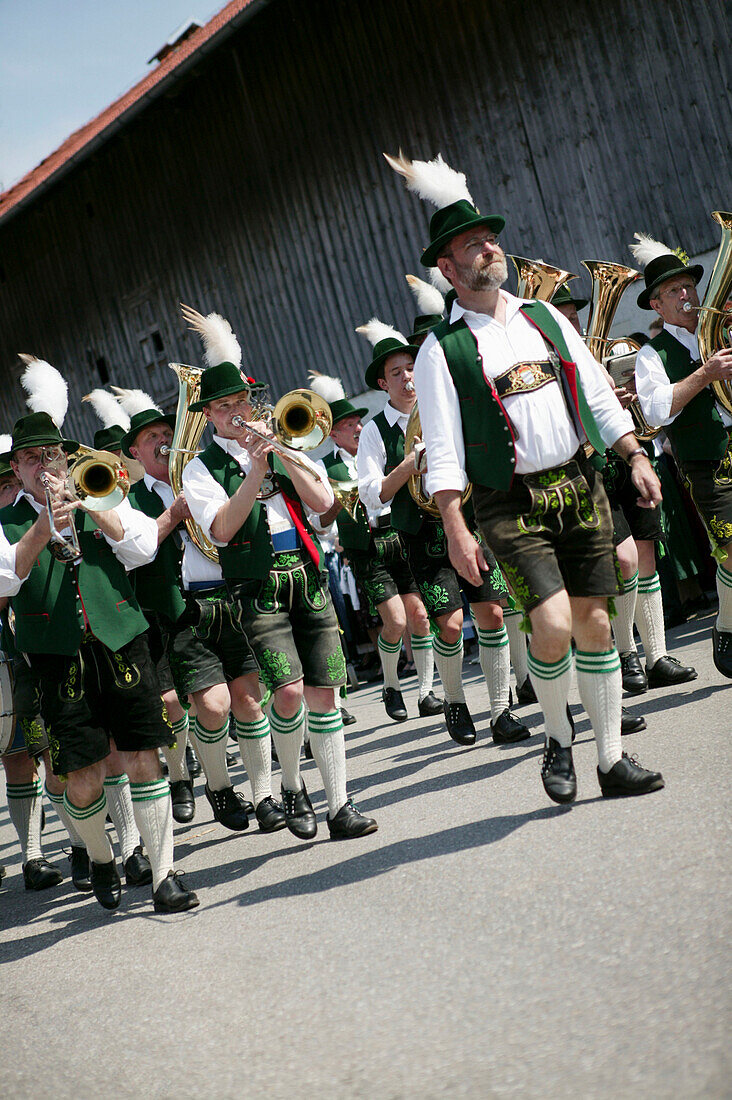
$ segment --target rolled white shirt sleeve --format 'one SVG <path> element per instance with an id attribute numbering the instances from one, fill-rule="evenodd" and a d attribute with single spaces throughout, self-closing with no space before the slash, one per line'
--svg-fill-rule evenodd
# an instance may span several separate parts
<path id="1" fill-rule="evenodd" d="M 124 530 L 123 538 L 116 542 L 104 533 L 105 539 L 120 562 L 129 571 L 149 563 L 156 557 L 158 546 L 158 528 L 155 519 L 146 515 L 138 509 L 133 508 L 129 500 L 125 499 L 115 509 Z"/>
<path id="2" fill-rule="evenodd" d="M 17 575 L 15 571 L 16 561 L 16 545 L 9 542 L 0 527 L 0 597 L 10 597 L 17 594 L 23 582 Z"/>
<path id="3" fill-rule="evenodd" d="M 371 420 L 363 427 L 359 439 L 356 459 L 359 496 L 368 511 L 378 513 L 383 512 L 385 504 L 380 498 L 386 463 L 386 452 L 383 440 L 376 424 Z"/>
<path id="4" fill-rule="evenodd" d="M 222 506 L 230 499 L 223 487 L 217 482 L 199 459 L 194 457 L 184 468 L 182 476 L 182 485 L 185 498 L 194 520 L 206 536 L 216 546 L 225 546 L 227 543 L 216 540 L 211 533 L 211 527 Z"/>
<path id="5" fill-rule="evenodd" d="M 674 393 L 674 385 L 670 380 L 666 372 L 661 358 L 655 348 L 645 344 L 637 353 L 635 368 L 636 389 L 644 416 L 649 423 L 655 427 L 662 427 L 672 423 L 676 416 L 670 416 Z"/>
<path id="6" fill-rule="evenodd" d="M 306 508 L 305 511 L 309 522 L 317 534 L 329 538 L 335 538 L 337 533 L 335 529 L 335 521 L 324 527 L 320 521 L 320 515 L 328 511 L 328 508 L 324 509 L 322 513 L 318 513 Z M 323 461 L 318 459 L 313 464 L 321 476 L 321 480 L 325 480 L 332 492 L 332 488 L 328 479 L 329 475 Z"/>
<path id="7" fill-rule="evenodd" d="M 440 490 L 453 490 L 464 491 L 468 482 L 465 466 L 465 452 L 459 398 L 443 352 L 438 340 L 431 333 L 421 347 L 415 364 L 414 379 L 417 396 L 423 440 L 426 446 L 427 470 L 422 481 L 426 492 L 431 495 Z"/>

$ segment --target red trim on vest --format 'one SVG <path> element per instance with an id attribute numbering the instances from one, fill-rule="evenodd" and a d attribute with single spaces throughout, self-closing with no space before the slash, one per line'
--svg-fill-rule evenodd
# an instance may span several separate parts
<path id="1" fill-rule="evenodd" d="M 317 569 L 320 569 L 320 557 L 315 544 L 312 539 L 305 526 L 302 509 L 301 501 L 288 498 L 282 490 L 280 490 L 288 512 L 298 533 L 307 552 Z"/>

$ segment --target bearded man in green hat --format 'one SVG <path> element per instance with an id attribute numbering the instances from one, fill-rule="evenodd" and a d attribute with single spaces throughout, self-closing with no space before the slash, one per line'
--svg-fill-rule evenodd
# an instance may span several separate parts
<path id="1" fill-rule="evenodd" d="M 150 859 L 155 911 L 176 913 L 198 905 L 198 897 L 181 882 L 173 867 L 173 839 L 169 787 L 161 776 L 157 750 L 172 741 L 146 639 L 147 624 L 127 577 L 127 570 L 151 560 L 156 548 L 156 524 L 134 511 L 126 500 L 108 511 L 88 513 L 66 486 L 67 455 L 78 449 L 76 441 L 62 438 L 57 425 L 65 416 L 67 396 L 59 410 L 55 392 L 33 391 L 34 412 L 15 422 L 10 463 L 23 488 L 14 504 L 0 512 L 0 522 L 9 541 L 16 544 L 15 581 L 8 592 L 15 621 L 15 642 L 41 680 L 41 712 L 48 731 L 53 772 L 66 777 L 64 805 L 85 845 L 91 861 L 91 887 L 101 906 L 112 910 L 120 904 L 121 884 L 106 832 L 105 761 L 115 745 L 131 785 L 133 812 Z M 50 493 L 54 524 L 63 536 L 73 512 L 81 556 L 57 558 L 48 546 L 52 539 L 45 493 Z M 29 368 L 24 377 L 45 364 L 27 357 Z M 39 406 L 47 401 L 54 410 L 55 420 Z"/>
<path id="2" fill-rule="evenodd" d="M 204 411 L 214 430 L 213 442 L 186 466 L 182 477 L 186 501 L 197 524 L 219 549 L 219 558 L 240 625 L 254 653 L 263 680 L 272 693 L 270 725 L 282 774 L 282 796 L 287 826 L 298 839 L 312 839 L 318 830 L 315 815 L 299 770 L 306 721 L 303 697 L 307 700 L 309 743 L 323 780 L 328 806 L 327 824 L 332 839 L 356 838 L 377 830 L 377 821 L 360 814 L 347 794 L 345 748 L 342 719 L 335 694 L 346 682 L 346 667 L 335 614 L 325 578 L 323 554 L 304 509 L 319 516 L 333 506 L 333 492 L 314 464 L 301 454 L 273 452 L 271 431 L 262 423 L 251 425 L 266 437 L 261 439 L 247 429 L 253 419 L 251 384 L 235 362 L 225 358 L 226 350 L 207 318 L 187 308 L 185 316 L 203 339 L 208 365 L 201 378 L 199 399 L 189 407 Z"/>
<path id="3" fill-rule="evenodd" d="M 633 433 L 631 416 L 624 412 L 574 328 L 553 306 L 539 301 L 521 301 L 500 289 L 507 278 L 506 258 L 498 238 L 506 222 L 500 214 L 480 214 L 468 190 L 465 176 L 452 170 L 439 156 L 432 162 L 411 162 L 402 156 L 388 161 L 406 180 L 409 188 L 438 207 L 430 222 L 430 241 L 420 260 L 425 266 L 437 265 L 458 294 L 447 319 L 435 328 L 422 346 L 415 367 L 415 381 L 427 454 L 426 490 L 435 495 L 444 522 L 451 561 L 462 576 L 477 585 L 485 568 L 459 507 L 463 489 L 471 481 L 477 522 L 527 615 L 532 632 L 528 669 L 544 716 L 547 736 L 541 778 L 550 799 L 570 803 L 577 795 L 572 754 L 572 723 L 567 701 L 572 669 L 571 636 L 575 637 L 578 688 L 595 732 L 599 758 L 598 779 L 604 796 L 640 794 L 663 787 L 662 775 L 640 768 L 621 751 L 621 664 L 611 639 L 608 599 L 619 592 L 609 507 L 599 476 L 586 459 L 583 444 L 587 437 L 600 452 L 612 445 L 632 466 L 633 483 L 650 508 L 660 502 L 660 484 Z"/>
<path id="4" fill-rule="evenodd" d="M 701 364 L 697 336 L 699 305 L 697 286 L 704 272 L 700 265 L 690 265 L 667 246 L 644 235 L 636 234 L 638 242 L 630 247 L 635 258 L 644 268 L 645 287 L 637 301 L 641 308 L 655 311 L 663 322 L 663 329 L 639 350 L 636 360 L 636 388 L 643 412 L 649 422 L 664 428 L 699 515 L 704 522 L 717 564 L 718 617 L 713 628 L 713 660 L 719 672 L 732 679 L 732 565 L 729 554 L 732 547 L 732 416 L 716 399 L 709 385 L 715 381 L 732 382 L 732 348 L 722 348 Z"/>

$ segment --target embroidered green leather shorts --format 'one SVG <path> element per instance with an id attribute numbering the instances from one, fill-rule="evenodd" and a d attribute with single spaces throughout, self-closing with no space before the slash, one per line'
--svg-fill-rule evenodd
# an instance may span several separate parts
<path id="1" fill-rule="evenodd" d="M 36 760 L 49 747 L 48 738 L 43 721 L 40 715 L 40 685 L 38 675 L 32 670 L 23 656 L 19 655 L 13 658 L 12 664 L 13 674 L 12 696 L 16 722 L 13 740 L 6 752 L 8 756 L 22 751 Z"/>
<path id="2" fill-rule="evenodd" d="M 131 752 L 156 749 L 171 744 L 174 738 L 159 692 L 159 687 L 146 636 L 142 634 L 114 653 L 92 636 L 87 636 L 74 657 L 51 654 L 30 654 L 32 669 L 39 674 L 41 689 L 41 713 L 47 729 L 52 767 L 55 774 L 67 775 L 104 759 L 110 751 L 110 736 L 119 750 Z"/>
<path id="3" fill-rule="evenodd" d="M 563 588 L 572 597 L 611 597 L 619 592 L 619 571 L 613 547 L 610 506 L 600 476 L 580 451 L 572 459 L 562 465 L 536 474 L 516 475 L 511 490 L 504 492 L 474 485 L 473 498 L 477 522 L 509 582 L 515 597 L 526 613 Z"/>
<path id="4" fill-rule="evenodd" d="M 723 547 L 732 541 L 732 443 L 720 463 L 705 461 L 686 462 L 680 468 L 695 506 L 706 528 L 713 547 Z"/>
<path id="5" fill-rule="evenodd" d="M 166 641 L 166 652 L 173 684 L 181 702 L 189 695 L 258 671 L 257 663 L 246 638 L 242 633 L 227 591 L 223 588 L 210 595 L 186 596 L 187 610 L 178 622 L 170 628 Z"/>
<path id="6" fill-rule="evenodd" d="M 293 567 L 283 570 L 273 569 L 266 579 L 242 582 L 230 586 L 234 614 L 251 647 L 263 681 L 271 691 L 302 678 L 307 686 L 338 689 L 346 682 L 346 667 L 337 620 L 328 589 L 312 563 L 301 561 Z"/>
<path id="7" fill-rule="evenodd" d="M 409 566 L 402 538 L 398 532 L 392 529 L 374 532 L 372 540 L 373 547 L 366 551 L 350 550 L 345 555 L 351 565 L 355 577 L 367 598 L 370 612 L 375 615 L 379 604 L 394 596 L 410 593 L 418 593 L 419 590 Z"/>
<path id="8" fill-rule="evenodd" d="M 458 574 L 449 561 L 447 541 L 442 524 L 435 520 L 426 520 L 417 536 L 403 535 L 405 542 L 409 564 L 428 614 L 434 618 L 462 608 L 462 592 L 470 604 L 492 601 L 500 601 L 508 596 L 508 589 L 494 556 L 477 534 L 475 539 L 480 542 L 488 568 L 480 586 L 473 586 Z"/>

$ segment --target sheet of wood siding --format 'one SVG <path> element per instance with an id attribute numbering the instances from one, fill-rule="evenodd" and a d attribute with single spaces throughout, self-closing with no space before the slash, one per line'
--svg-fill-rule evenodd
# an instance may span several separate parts
<path id="1" fill-rule="evenodd" d="M 663 0 L 538 0 L 522 3 L 493 0 L 274 0 L 172 94 L 158 101 L 27 211 L 0 228 L 0 356 L 7 428 L 23 409 L 16 352 L 33 351 L 57 365 L 71 380 L 70 432 L 90 433 L 96 425 L 80 404 L 81 395 L 100 382 L 93 363 L 104 356 L 115 383 L 148 389 L 168 404 L 175 398 L 174 376 L 162 366 L 149 374 L 142 366 L 138 337 L 153 317 L 171 360 L 200 362 L 200 346 L 179 317 L 179 301 L 227 315 L 240 337 L 249 372 L 271 381 L 275 394 L 304 383 L 308 367 L 341 374 L 350 390 L 359 391 L 369 351 L 353 330 L 373 313 L 409 332 L 414 309 L 403 274 L 420 270 L 430 210 L 407 193 L 380 156 L 385 149 L 427 159 L 439 152 L 464 171 L 480 208 L 506 214 L 505 247 L 578 271 L 581 258 L 631 260 L 626 245 L 639 228 L 695 253 L 714 247 L 719 235 L 708 211 L 729 205 L 729 99 L 726 27 L 723 0 Z"/>

